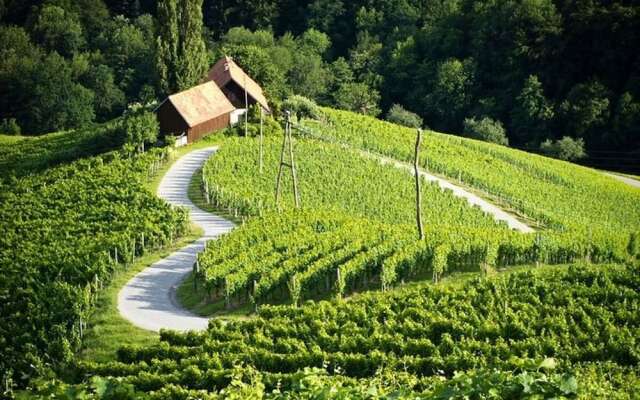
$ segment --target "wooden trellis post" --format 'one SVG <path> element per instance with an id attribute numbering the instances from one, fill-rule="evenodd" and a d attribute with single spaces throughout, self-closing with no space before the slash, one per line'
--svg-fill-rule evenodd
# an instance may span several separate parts
<path id="1" fill-rule="evenodd" d="M 259 151 L 259 173 L 262 174 L 263 168 L 263 109 L 261 105 L 260 107 L 260 130 Z"/>
<path id="2" fill-rule="evenodd" d="M 421 215 L 421 199 L 420 178 L 418 165 L 419 159 L 419 151 L 421 140 L 422 133 L 422 129 L 419 128 L 417 131 L 417 135 L 415 149 L 414 167 L 414 171 L 416 191 L 416 217 L 419 239 L 422 240 L 424 239 L 424 233 Z"/>
<path id="3" fill-rule="evenodd" d="M 291 131 L 290 111 L 285 111 L 286 117 L 285 129 L 282 148 L 281 150 L 280 163 L 276 183 L 275 203 L 277 208 L 279 209 L 280 188 L 281 178 L 283 170 L 283 167 L 289 167 L 292 172 L 294 197 L 296 209 L 300 207 L 300 200 L 299 196 L 296 171 L 293 148 L 293 143 Z M 289 160 L 288 164 L 285 161 L 285 154 L 288 146 Z"/>
<path id="4" fill-rule="evenodd" d="M 245 112 L 245 137 L 249 136 L 248 135 L 248 111 L 249 113 L 248 104 L 248 98 L 246 82 L 246 74 L 244 74 L 244 82 Z"/>

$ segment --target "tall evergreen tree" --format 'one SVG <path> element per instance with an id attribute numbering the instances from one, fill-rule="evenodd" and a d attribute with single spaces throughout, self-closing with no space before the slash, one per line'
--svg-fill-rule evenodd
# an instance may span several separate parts
<path id="1" fill-rule="evenodd" d="M 179 28 L 180 36 L 180 44 L 178 48 L 178 57 L 176 82 L 178 90 L 184 90 L 201 82 L 207 71 L 208 67 L 208 60 L 206 48 L 202 33 L 203 23 L 203 19 L 202 8 L 203 0 L 182 0 L 182 11 Z"/>
<path id="2" fill-rule="evenodd" d="M 157 16 L 158 20 L 157 59 L 156 63 L 160 90 L 163 94 L 168 94 L 183 90 L 193 86 L 201 81 L 208 67 L 206 48 L 202 35 L 202 0 L 161 0 L 158 4 Z"/>

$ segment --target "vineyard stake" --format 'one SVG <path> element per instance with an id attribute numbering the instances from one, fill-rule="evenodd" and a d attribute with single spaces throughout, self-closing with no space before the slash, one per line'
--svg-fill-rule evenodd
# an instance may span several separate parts
<path id="1" fill-rule="evenodd" d="M 249 136 L 248 135 L 248 115 L 249 111 L 248 104 L 248 97 L 246 85 L 246 74 L 244 74 L 244 82 L 245 112 L 245 125 L 244 123 L 245 137 Z"/>
<path id="2" fill-rule="evenodd" d="M 260 107 L 260 131 L 259 152 L 259 173 L 262 174 L 263 170 L 263 109 L 261 105 Z"/>
<path id="3" fill-rule="evenodd" d="M 417 133 L 415 148 L 414 169 L 415 182 L 416 190 L 416 217 L 419 240 L 424 240 L 424 233 L 421 215 L 421 200 L 420 179 L 418 167 L 419 156 L 420 142 L 421 144 L 422 129 L 418 128 Z"/>

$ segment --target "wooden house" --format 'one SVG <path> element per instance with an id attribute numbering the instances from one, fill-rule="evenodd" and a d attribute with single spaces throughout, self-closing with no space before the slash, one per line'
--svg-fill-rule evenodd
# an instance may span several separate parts
<path id="1" fill-rule="evenodd" d="M 270 109 L 267 101 L 259 84 L 250 77 L 229 57 L 225 56 L 218 61 L 208 72 L 208 79 L 216 83 L 230 101 L 237 109 L 232 115 L 231 124 L 235 123 L 238 117 L 246 111 L 247 105 L 249 106 L 258 103 L 264 112 L 270 113 Z"/>
<path id="2" fill-rule="evenodd" d="M 186 143 L 191 143 L 214 131 L 228 127 L 230 123 L 231 113 L 236 109 L 215 82 L 209 81 L 202 84 L 181 92 L 172 95 L 159 105 L 156 111 L 162 135 L 176 135 L 186 138 Z"/>

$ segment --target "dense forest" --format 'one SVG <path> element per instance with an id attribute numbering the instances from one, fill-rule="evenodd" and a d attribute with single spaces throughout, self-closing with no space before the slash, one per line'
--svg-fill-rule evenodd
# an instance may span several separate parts
<path id="1" fill-rule="evenodd" d="M 199 80 L 194 75 L 182 83 L 168 75 L 175 70 L 202 71 L 222 54 L 229 54 L 263 85 L 274 105 L 291 94 L 301 94 L 326 105 L 385 117 L 395 103 L 419 115 L 431 129 L 461 134 L 480 129 L 498 131 L 502 137 L 495 141 L 534 151 L 544 150 L 567 137 L 575 139 L 568 144 L 585 144 L 590 164 L 606 168 L 638 172 L 640 163 L 640 5 L 633 1 L 559 0 L 353 0 L 175 1 L 127 0 L 0 0 L 0 130 L 4 133 L 40 134 L 51 131 L 72 129 L 118 117 L 130 102 L 150 103 Z M 182 35 L 188 53 L 169 54 L 162 44 L 162 36 Z M 182 60 L 188 60 L 194 65 L 181 65 Z"/>

